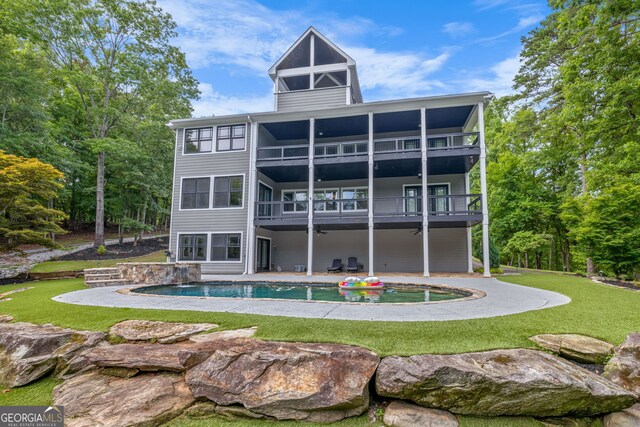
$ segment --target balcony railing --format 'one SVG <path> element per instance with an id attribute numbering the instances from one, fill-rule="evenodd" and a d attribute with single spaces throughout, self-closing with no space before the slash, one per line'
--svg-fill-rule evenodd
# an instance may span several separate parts
<path id="1" fill-rule="evenodd" d="M 317 143 L 314 147 L 314 157 L 319 158 L 344 157 L 368 154 L 368 141 L 353 141 L 330 143 Z M 436 135 L 428 135 L 427 140 L 427 150 L 454 150 L 478 145 L 479 135 L 476 131 L 471 133 L 459 133 Z M 257 154 L 257 160 L 274 160 L 307 159 L 309 155 L 309 144 L 295 145 L 258 147 Z M 373 154 L 382 154 L 416 152 L 421 151 L 421 139 L 418 135 L 400 138 L 382 139 L 374 140 Z"/>
<path id="2" fill-rule="evenodd" d="M 445 217 L 471 215 L 481 215 L 481 194 L 456 195 L 427 196 L 428 211 L 429 217 Z M 402 218 L 421 217 L 423 210 L 423 197 L 381 197 L 373 199 L 373 210 L 374 218 Z M 275 201 L 271 202 L 256 202 L 255 220 L 276 220 L 296 222 L 304 222 L 308 216 L 308 201 Z M 331 218 L 335 219 L 348 218 L 366 218 L 368 214 L 368 199 L 336 199 L 330 200 L 314 201 L 314 218 Z"/>

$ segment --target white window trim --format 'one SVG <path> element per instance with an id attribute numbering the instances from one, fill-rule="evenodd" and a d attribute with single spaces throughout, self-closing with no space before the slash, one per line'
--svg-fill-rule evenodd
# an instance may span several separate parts
<path id="1" fill-rule="evenodd" d="M 246 191 L 246 173 L 240 173 L 238 174 L 206 175 L 198 176 L 186 176 L 180 177 L 180 183 L 179 196 L 180 200 L 179 207 L 179 212 L 202 211 L 213 211 L 236 210 L 241 210 L 245 208 L 245 200 L 247 196 Z M 234 177 L 236 176 L 242 176 L 243 181 L 242 186 L 242 205 L 238 207 L 221 207 L 215 208 L 213 205 L 215 178 L 222 177 Z M 198 178 L 210 178 L 209 199 L 209 208 L 204 208 L 182 209 L 182 197 L 183 179 L 196 179 Z"/>
<path id="2" fill-rule="evenodd" d="M 369 190 L 367 186 L 361 186 L 357 187 L 340 187 L 340 198 L 342 201 L 343 206 L 342 207 L 342 212 L 367 212 L 369 209 L 353 209 L 345 210 L 344 207 L 345 200 L 364 201 L 369 202 Z M 358 190 L 363 190 L 361 189 L 367 190 L 367 198 L 363 199 L 346 199 L 344 196 L 344 190 L 354 190 L 354 192 Z M 354 206 L 357 206 L 357 202 Z"/>
<path id="3" fill-rule="evenodd" d="M 240 123 L 236 123 L 213 125 L 206 126 L 188 127 L 183 128 L 183 132 L 182 145 L 181 155 L 186 156 L 208 155 L 217 154 L 239 153 L 246 152 L 249 144 L 249 138 L 247 138 L 249 131 L 249 125 L 245 121 Z M 236 126 L 238 125 L 245 125 L 245 145 L 243 150 L 229 150 L 217 151 L 217 128 L 220 126 Z M 212 139 L 212 151 L 208 152 L 185 153 L 186 131 L 188 129 L 195 129 L 208 128 L 211 127 L 213 132 Z"/>
<path id="4" fill-rule="evenodd" d="M 342 190 L 338 187 L 334 187 L 336 188 L 315 188 L 314 191 L 314 197 L 313 201 L 314 207 L 314 212 L 317 212 L 321 214 L 323 213 L 332 212 L 340 212 L 340 207 L 335 210 L 316 210 L 315 207 L 315 203 L 321 203 L 332 202 L 329 200 L 315 200 L 315 193 L 319 192 L 334 191 L 337 193 L 338 199 L 340 199 L 341 191 Z M 339 201 L 335 201 L 336 205 L 340 204 L 340 202 Z"/>
<path id="5" fill-rule="evenodd" d="M 281 199 L 280 201 L 283 207 L 282 214 L 288 214 L 286 215 L 304 213 L 308 213 L 308 206 L 309 200 L 308 193 L 308 189 L 282 189 L 281 192 Z M 295 210 L 293 211 L 284 211 L 284 203 L 293 203 L 295 208 L 295 203 L 299 203 L 302 201 L 295 201 L 297 200 L 289 201 L 284 201 L 284 193 L 286 192 L 295 192 L 293 193 L 303 192 L 307 193 L 307 197 L 304 201 L 307 203 L 307 207 L 302 211 Z"/>
<path id="6" fill-rule="evenodd" d="M 176 263 L 204 263 L 208 261 L 209 257 L 209 245 L 210 239 L 209 232 L 199 231 L 195 232 L 178 232 L 176 239 Z M 206 250 L 206 260 L 180 260 L 180 239 L 182 235 L 197 235 L 202 234 L 206 235 L 206 240 L 207 240 L 205 248 Z"/>
<path id="7" fill-rule="evenodd" d="M 209 232 L 209 242 L 208 251 L 207 262 L 211 264 L 239 264 L 244 263 L 243 259 L 244 251 L 244 233 L 241 231 L 218 231 L 214 232 Z M 211 260 L 211 243 L 213 239 L 212 236 L 220 234 L 240 234 L 240 259 L 237 261 L 227 261 L 229 260 L 221 261 L 215 261 Z"/>

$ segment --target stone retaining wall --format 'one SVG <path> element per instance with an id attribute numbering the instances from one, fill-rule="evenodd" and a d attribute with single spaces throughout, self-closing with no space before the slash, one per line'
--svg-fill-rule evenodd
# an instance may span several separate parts
<path id="1" fill-rule="evenodd" d="M 152 262 L 148 263 L 118 263 L 117 267 L 121 278 L 132 284 L 156 284 L 160 285 L 196 282 L 201 280 L 201 265 L 197 263 L 167 263 Z"/>

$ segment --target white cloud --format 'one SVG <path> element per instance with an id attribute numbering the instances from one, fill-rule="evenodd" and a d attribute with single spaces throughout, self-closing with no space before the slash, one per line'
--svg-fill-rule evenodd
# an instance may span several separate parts
<path id="1" fill-rule="evenodd" d="M 444 25 L 442 31 L 446 33 L 452 37 L 452 38 L 456 38 L 461 37 L 474 32 L 475 30 L 474 26 L 468 22 L 451 22 Z"/>
<path id="2" fill-rule="evenodd" d="M 482 91 L 489 91 L 493 93 L 497 96 L 502 96 L 514 93 L 513 84 L 513 80 L 520 67 L 520 58 L 517 54 L 516 56 L 507 58 L 495 64 L 489 69 L 489 73 L 483 76 L 470 78 L 459 83 L 469 92 Z"/>
<path id="3" fill-rule="evenodd" d="M 214 89 L 212 85 L 208 83 L 200 83 L 199 88 L 201 92 L 201 99 L 192 102 L 194 108 L 193 117 L 201 117 L 215 115 L 223 115 L 272 111 L 273 109 L 273 94 L 271 91 L 262 96 L 256 96 L 240 97 L 223 95 Z"/>
<path id="4" fill-rule="evenodd" d="M 510 0 L 474 0 L 473 4 L 480 10 L 486 10 L 490 9 L 509 3 Z"/>

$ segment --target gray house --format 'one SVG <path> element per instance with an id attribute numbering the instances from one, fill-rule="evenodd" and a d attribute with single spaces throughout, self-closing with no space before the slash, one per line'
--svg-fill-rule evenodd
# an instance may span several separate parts
<path id="1" fill-rule="evenodd" d="M 482 222 L 484 254 L 488 254 L 488 218 L 486 193 L 483 109 L 492 95 L 485 92 L 363 103 L 354 60 L 311 26 L 268 71 L 274 83 L 274 111 L 247 114 L 173 120 L 169 124 L 176 132 L 176 144 L 170 248 L 172 261 L 201 262 L 204 273 L 250 273 L 274 270 L 324 272 L 336 257 L 346 264 L 349 257 L 356 257 L 365 275 L 386 272 L 419 272 L 427 276 L 433 272 L 472 272 L 471 227 Z M 469 171 L 479 163 L 482 194 L 469 194 Z M 488 276 L 488 255 L 483 262 Z"/>

